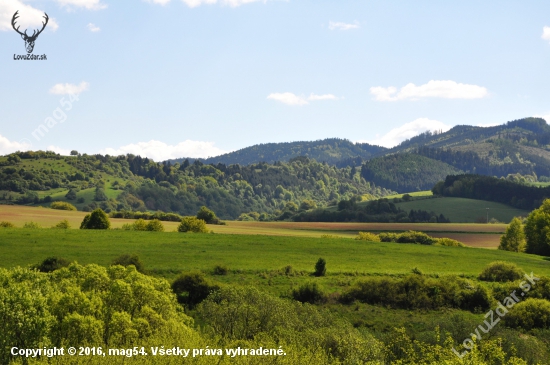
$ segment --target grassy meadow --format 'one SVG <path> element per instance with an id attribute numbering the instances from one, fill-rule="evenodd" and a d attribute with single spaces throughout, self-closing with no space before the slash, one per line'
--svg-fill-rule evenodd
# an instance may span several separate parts
<path id="1" fill-rule="evenodd" d="M 209 225 L 209 229 L 215 233 L 226 234 L 313 237 L 321 237 L 328 234 L 344 238 L 354 238 L 359 231 L 384 232 L 400 232 L 410 230 L 423 231 L 435 237 L 447 237 L 459 240 L 469 246 L 496 249 L 499 244 L 500 237 L 506 229 L 506 224 L 460 224 L 454 223 L 448 224 L 418 223 L 331 223 L 275 222 L 263 222 L 227 221 L 225 225 Z M 77 229 L 85 216 L 86 212 L 57 210 L 46 208 L 10 205 L 0 205 L 0 221 L 8 221 L 21 228 L 27 222 L 36 222 L 41 226 L 47 228 L 52 226 L 64 219 L 69 221 L 72 228 Z M 127 219 L 111 219 L 112 228 L 121 228 L 123 224 L 131 223 L 135 220 Z M 162 222 L 166 231 L 175 231 L 179 223 L 175 222 Z"/>
<path id="2" fill-rule="evenodd" d="M 477 221 L 486 221 L 487 213 L 487 208 L 489 208 L 489 221 L 493 218 L 504 223 L 509 223 L 515 216 L 527 216 L 529 211 L 514 208 L 504 204 L 487 201 L 462 198 L 448 197 L 441 198 L 421 199 L 414 199 L 408 202 L 400 202 L 396 204 L 399 208 L 407 211 L 412 209 L 419 210 L 433 211 L 442 214 L 453 222 L 473 223 Z"/>

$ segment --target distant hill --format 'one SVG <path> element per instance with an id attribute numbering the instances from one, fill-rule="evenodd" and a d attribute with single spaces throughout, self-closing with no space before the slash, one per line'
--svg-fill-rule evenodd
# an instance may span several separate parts
<path id="1" fill-rule="evenodd" d="M 238 164 L 242 166 L 260 162 L 273 163 L 279 161 L 286 162 L 293 158 L 300 156 L 306 156 L 320 162 L 326 162 L 334 166 L 338 161 L 350 158 L 359 157 L 363 159 L 368 159 L 374 156 L 385 152 L 386 148 L 365 143 L 354 143 L 345 139 L 332 138 L 323 140 L 260 144 L 245 148 L 229 153 L 206 159 L 199 159 L 206 164 L 215 164 L 220 163 L 228 165 L 234 164 Z M 182 163 L 186 158 L 170 160 L 171 164 L 177 162 Z"/>
<path id="2" fill-rule="evenodd" d="M 409 153 L 398 153 L 392 155 L 371 159 L 364 164 L 361 169 L 361 175 L 365 180 L 374 182 L 377 186 L 381 186 L 401 193 L 413 191 L 425 190 L 430 189 L 438 182 L 445 179 L 449 175 L 459 174 L 463 172 L 446 163 L 415 154 Z"/>
<path id="3" fill-rule="evenodd" d="M 254 213 L 247 218 L 267 220 L 280 215 L 283 208 L 291 211 L 314 206 L 322 207 L 340 199 L 350 199 L 355 196 L 380 197 L 391 193 L 364 180 L 356 170 L 349 168 L 341 169 L 304 157 L 297 157 L 288 162 L 250 164 L 246 166 L 217 164 L 207 165 L 200 162 L 176 164 L 160 163 L 135 155 L 117 156 L 90 155 L 62 156 L 53 152 L 27 151 L 0 157 L 0 204 L 42 205 L 48 206 L 54 201 L 68 201 L 80 210 L 90 211 L 99 207 L 106 211 L 158 211 L 177 213 L 183 215 L 193 215 L 204 205 L 212 209 L 223 219 L 234 219 L 245 213 Z"/>

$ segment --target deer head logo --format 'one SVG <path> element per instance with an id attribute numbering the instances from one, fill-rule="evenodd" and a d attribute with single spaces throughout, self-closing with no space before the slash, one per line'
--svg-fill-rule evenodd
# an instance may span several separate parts
<path id="1" fill-rule="evenodd" d="M 43 26 L 41 30 L 34 30 L 32 35 L 30 37 L 27 33 L 27 30 L 23 33 L 19 31 L 19 25 L 16 29 L 16 19 L 19 18 L 18 11 L 12 16 L 12 26 L 15 31 L 20 34 L 22 38 L 25 42 L 25 46 L 28 54 L 32 53 L 34 48 L 35 42 L 38 36 L 45 28 L 47 24 L 49 19 L 48 14 L 44 13 L 45 22 L 42 22 Z"/>

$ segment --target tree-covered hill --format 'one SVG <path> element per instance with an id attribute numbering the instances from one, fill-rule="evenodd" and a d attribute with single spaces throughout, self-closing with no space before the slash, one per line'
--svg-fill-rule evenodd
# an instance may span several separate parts
<path id="1" fill-rule="evenodd" d="M 494 177 L 470 174 L 461 174 L 463 175 L 449 176 L 444 180 L 435 185 L 432 190 L 434 194 L 439 195 L 453 197 L 459 197 L 484 200 L 498 202 L 522 209 L 531 210 L 540 206 L 544 199 L 550 198 L 550 187 L 538 187 L 522 184 L 505 179 L 499 179 Z"/>
<path id="2" fill-rule="evenodd" d="M 374 182 L 377 185 L 400 192 L 408 192 L 431 189 L 437 182 L 443 180 L 449 175 L 461 173 L 461 171 L 448 164 L 416 154 L 406 153 L 400 153 L 372 159 L 364 163 L 361 169 L 361 176 L 366 180 Z"/>
<path id="3" fill-rule="evenodd" d="M 323 140 L 260 144 L 238 150 L 233 152 L 202 160 L 201 161 L 208 164 L 212 163 L 234 164 L 246 165 L 261 162 L 274 163 L 278 161 L 286 162 L 293 158 L 300 156 L 305 156 L 321 162 L 326 162 L 334 165 L 337 161 L 358 156 L 362 158 L 367 159 L 377 154 L 384 152 L 386 148 L 365 143 L 354 143 L 345 139 L 332 138 Z M 170 161 L 173 162 L 183 162 L 185 158 Z"/>
<path id="4" fill-rule="evenodd" d="M 20 152 L 0 157 L 0 203 L 47 205 L 54 201 L 68 201 L 81 210 L 91 210 L 99 206 L 106 211 L 121 210 L 174 212 L 184 215 L 195 214 L 200 207 L 205 205 L 216 212 L 220 218 L 227 219 L 236 218 L 243 213 L 255 212 L 278 215 L 290 203 L 300 206 L 305 200 L 310 205 L 325 206 L 331 201 L 367 194 L 377 197 L 383 196 L 390 192 L 364 180 L 356 170 L 351 168 L 340 169 L 305 157 L 296 158 L 286 163 L 280 162 L 274 164 L 260 163 L 246 166 L 218 164 L 205 164 L 200 161 L 171 164 L 167 162 L 159 163 L 135 155 L 117 156 L 89 155 L 63 156 L 50 152 Z"/>

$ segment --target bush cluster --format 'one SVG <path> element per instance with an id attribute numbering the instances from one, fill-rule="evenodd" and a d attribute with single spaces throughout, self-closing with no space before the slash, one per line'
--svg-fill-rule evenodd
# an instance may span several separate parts
<path id="1" fill-rule="evenodd" d="M 94 210 L 91 214 L 87 214 L 81 224 L 80 229 L 110 229 L 110 223 L 109 219 L 107 215 L 103 210 L 98 208 L 98 209 Z"/>
<path id="2" fill-rule="evenodd" d="M 50 208 L 53 209 L 61 210 L 76 211 L 77 209 L 75 206 L 67 202 L 61 201 L 55 201 L 51 203 Z"/>
<path id="3" fill-rule="evenodd" d="M 357 281 L 354 285 L 341 295 L 341 302 L 350 303 L 356 300 L 364 303 L 387 306 L 394 308 L 411 309 L 435 309 L 445 307 L 457 308 L 474 311 L 485 310 L 489 309 L 493 301 L 490 291 L 481 285 L 477 285 L 466 279 L 454 276 L 448 276 L 440 278 L 431 278 L 417 274 L 413 274 L 400 279 L 385 277 L 371 277 Z"/>
<path id="4" fill-rule="evenodd" d="M 140 218 L 131 224 L 125 224 L 122 226 L 122 230 L 145 231 L 164 232 L 164 227 L 160 220 L 156 219 L 151 220 L 147 222 L 143 219 Z"/>
<path id="5" fill-rule="evenodd" d="M 191 216 L 189 217 L 184 217 L 181 221 L 180 225 L 178 227 L 178 232 L 183 232 L 204 233 L 208 233 L 208 229 L 204 220 Z"/>
<path id="6" fill-rule="evenodd" d="M 364 240 L 374 242 L 385 242 L 408 243 L 427 245 L 454 246 L 452 247 L 466 247 L 463 243 L 449 238 L 435 238 L 428 235 L 426 233 L 414 231 L 408 231 L 401 233 L 383 232 L 377 235 L 370 232 L 359 232 L 358 236 L 354 238 L 357 240 Z"/>
<path id="7" fill-rule="evenodd" d="M 524 274 L 521 269 L 517 267 L 514 263 L 505 262 L 501 261 L 497 261 L 491 263 L 483 269 L 481 273 L 478 278 L 483 281 L 502 282 L 513 281 L 518 280 L 523 277 Z"/>

